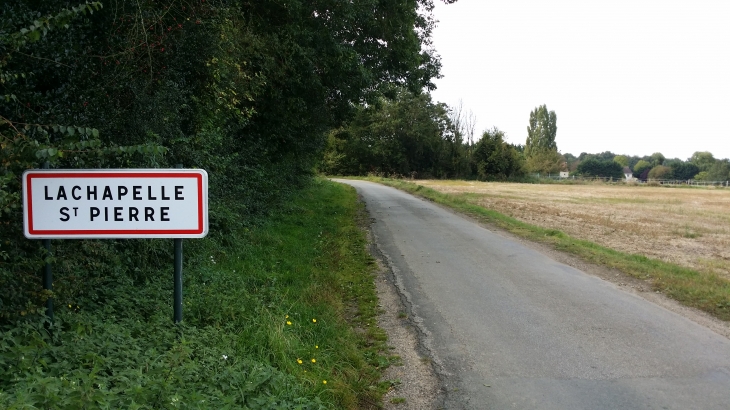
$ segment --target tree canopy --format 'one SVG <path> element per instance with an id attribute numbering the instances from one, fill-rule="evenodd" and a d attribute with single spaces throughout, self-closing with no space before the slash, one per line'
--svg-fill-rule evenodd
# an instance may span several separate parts
<path id="1" fill-rule="evenodd" d="M 10 0 L 3 2 L 0 39 L 0 227 L 0 288 L 15 290 L 0 295 L 0 319 L 18 314 L 31 299 L 38 305 L 44 297 L 33 278 L 42 262 L 40 244 L 22 238 L 20 174 L 26 169 L 40 167 L 46 160 L 52 168 L 86 168 L 171 167 L 175 164 L 206 169 L 209 175 L 210 235 L 222 237 L 265 212 L 267 208 L 306 181 L 325 146 L 327 132 L 353 117 L 359 104 L 374 102 L 395 88 L 417 93 L 434 87 L 432 80 L 439 76 L 440 62 L 431 44 L 433 0 L 386 2 L 378 0 L 335 1 L 331 0 L 205 0 L 144 0 L 69 4 L 67 0 Z M 142 247 L 135 242 L 106 241 L 96 245 L 97 268 L 86 279 L 94 295 L 111 276 L 157 264 L 155 243 Z M 63 241 L 56 252 L 69 256 L 55 274 L 60 288 L 84 264 L 90 241 Z"/>
<path id="2" fill-rule="evenodd" d="M 576 171 L 584 176 L 591 177 L 599 177 L 620 179 L 625 178 L 620 164 L 612 160 L 605 160 L 590 158 L 581 162 L 578 166 Z"/>
<path id="3" fill-rule="evenodd" d="M 525 145 L 525 156 L 529 157 L 543 151 L 557 151 L 557 146 L 555 140 L 557 131 L 557 127 L 556 123 L 557 119 L 554 111 L 548 111 L 546 105 L 541 105 L 530 112 L 529 125 L 527 129 L 528 136 Z"/>

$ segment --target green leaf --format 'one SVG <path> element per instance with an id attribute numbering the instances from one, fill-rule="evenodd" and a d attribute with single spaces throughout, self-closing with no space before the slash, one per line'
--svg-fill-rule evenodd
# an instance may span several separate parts
<path id="1" fill-rule="evenodd" d="M 28 34 L 28 38 L 33 42 L 34 42 L 38 41 L 41 37 L 41 33 L 35 29 Z"/>
<path id="2" fill-rule="evenodd" d="M 70 136 L 74 136 L 75 134 L 75 128 L 73 127 L 67 127 L 67 134 Z"/>
<path id="3" fill-rule="evenodd" d="M 87 136 L 92 134 L 92 129 L 87 127 L 86 129 L 85 127 L 85 135 L 87 135 Z"/>
<path id="4" fill-rule="evenodd" d="M 58 129 L 59 129 L 61 133 L 66 133 L 67 127 L 65 126 L 59 126 Z"/>
<path id="5" fill-rule="evenodd" d="M 48 155 L 48 156 L 52 157 L 57 155 L 58 154 L 58 150 L 55 148 L 50 148 L 46 150 Z"/>
<path id="6" fill-rule="evenodd" d="M 99 131 L 97 129 L 93 128 L 92 129 L 92 134 L 94 138 L 98 138 L 99 134 Z"/>

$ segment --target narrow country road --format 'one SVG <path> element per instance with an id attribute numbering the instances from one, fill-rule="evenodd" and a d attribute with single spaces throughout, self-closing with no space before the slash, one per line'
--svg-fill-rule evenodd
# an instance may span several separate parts
<path id="1" fill-rule="evenodd" d="M 730 409 L 730 341 L 706 328 L 602 280 L 557 262 L 542 254 L 430 203 L 389 187 L 363 181 L 338 180 L 355 187 L 364 199 L 374 223 L 372 227 L 377 247 L 393 270 L 397 282 L 411 309 L 412 318 L 425 333 L 423 342 L 442 371 L 442 382 L 446 391 L 444 409 Z"/>

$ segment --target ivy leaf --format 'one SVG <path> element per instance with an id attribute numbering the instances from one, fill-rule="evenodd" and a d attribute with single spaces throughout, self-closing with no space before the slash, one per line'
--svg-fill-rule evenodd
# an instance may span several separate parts
<path id="1" fill-rule="evenodd" d="M 50 148 L 46 150 L 49 157 L 52 157 L 57 155 L 58 154 L 58 150 L 55 148 Z"/>
<path id="2" fill-rule="evenodd" d="M 99 131 L 97 129 L 93 128 L 92 127 L 91 131 L 94 138 L 98 138 L 99 134 Z"/>

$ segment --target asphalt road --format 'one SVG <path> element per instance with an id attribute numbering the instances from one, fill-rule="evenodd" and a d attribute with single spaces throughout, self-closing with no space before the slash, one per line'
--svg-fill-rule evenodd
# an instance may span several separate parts
<path id="1" fill-rule="evenodd" d="M 392 268 L 399 286 L 411 309 L 412 319 L 425 331 L 423 343 L 432 353 L 442 372 L 442 381 L 447 392 L 443 406 L 452 409 L 730 409 L 730 341 L 708 329 L 600 279 L 555 261 L 536 251 L 432 204 L 392 188 L 364 181 L 340 181 L 354 186 L 363 197 L 374 223 L 372 227 L 378 249 Z"/>

